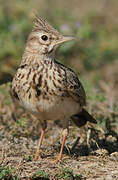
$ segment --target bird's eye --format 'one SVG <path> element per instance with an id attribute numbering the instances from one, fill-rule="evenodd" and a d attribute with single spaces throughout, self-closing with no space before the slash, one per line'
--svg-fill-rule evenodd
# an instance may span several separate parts
<path id="1" fill-rule="evenodd" d="M 41 39 L 45 41 L 48 40 L 48 36 L 44 35 L 43 36 L 42 34 Z"/>

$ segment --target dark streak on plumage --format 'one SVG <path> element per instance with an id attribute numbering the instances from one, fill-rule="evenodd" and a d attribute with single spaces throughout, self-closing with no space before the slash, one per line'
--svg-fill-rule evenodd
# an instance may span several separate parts
<path id="1" fill-rule="evenodd" d="M 41 87 L 42 81 L 42 75 L 40 74 L 38 81 L 38 86 Z"/>
<path id="2" fill-rule="evenodd" d="M 57 95 L 54 90 L 53 88 L 50 93 L 50 95 Z"/>
<path id="3" fill-rule="evenodd" d="M 61 74 L 60 68 L 57 68 L 57 71 L 60 76 Z"/>
<path id="4" fill-rule="evenodd" d="M 44 82 L 44 86 L 47 93 L 49 89 L 49 88 L 46 80 Z"/>
<path id="5" fill-rule="evenodd" d="M 35 87 L 36 91 L 36 98 L 38 95 L 38 98 L 41 94 L 41 91 L 38 86 Z"/>
<path id="6" fill-rule="evenodd" d="M 33 78 L 33 83 L 35 84 L 36 73 L 35 75 L 34 73 Z"/>
<path id="7" fill-rule="evenodd" d="M 56 88 L 59 88 L 59 85 L 58 87 L 54 80 L 53 79 L 53 83 Z"/>
<path id="8" fill-rule="evenodd" d="M 44 84 L 45 88 L 47 85 L 47 81 L 45 79 Z"/>
<path id="9" fill-rule="evenodd" d="M 20 66 L 17 68 L 21 68 L 22 69 L 28 65 L 26 64 Z"/>
<path id="10" fill-rule="evenodd" d="M 23 85 L 24 86 L 28 83 L 26 82 L 24 82 Z"/>
<path id="11" fill-rule="evenodd" d="M 52 80 L 51 74 L 49 77 L 50 80 Z"/>
<path id="12" fill-rule="evenodd" d="M 17 77 L 19 78 L 21 75 L 21 73 L 19 73 Z"/>
<path id="13" fill-rule="evenodd" d="M 25 75 L 23 74 L 21 77 L 21 79 L 23 79 Z"/>
<path id="14" fill-rule="evenodd" d="M 14 89 L 12 91 L 13 96 L 18 100 L 19 100 L 19 99 L 18 95 Z"/>
<path id="15" fill-rule="evenodd" d="M 30 89 L 30 87 L 28 87 L 26 91 L 26 93 L 28 93 Z"/>
<path id="16" fill-rule="evenodd" d="M 47 67 L 45 71 L 46 75 L 46 78 L 48 78 L 48 71 Z"/>
<path id="17" fill-rule="evenodd" d="M 52 62 L 50 62 L 50 69 L 52 69 Z"/>
<path id="18" fill-rule="evenodd" d="M 57 82 L 61 84 L 62 83 L 60 79 L 56 80 L 59 81 Z"/>
<path id="19" fill-rule="evenodd" d="M 29 69 L 29 71 L 26 77 L 26 80 L 30 79 L 29 78 L 30 72 L 31 74 L 31 69 Z"/>
<path id="20" fill-rule="evenodd" d="M 49 99 L 47 95 L 47 92 L 43 92 L 43 99 Z"/>
<path id="21" fill-rule="evenodd" d="M 53 78 L 56 79 L 55 75 L 55 71 L 53 71 Z"/>
<path id="22" fill-rule="evenodd" d="M 35 86 L 36 94 L 36 98 L 38 95 L 38 98 L 41 94 L 41 89 L 40 89 L 42 82 L 42 75 L 40 75 L 38 80 L 38 84 Z"/>

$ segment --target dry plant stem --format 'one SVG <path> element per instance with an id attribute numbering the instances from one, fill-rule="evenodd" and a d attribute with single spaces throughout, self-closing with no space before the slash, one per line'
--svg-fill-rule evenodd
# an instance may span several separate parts
<path id="1" fill-rule="evenodd" d="M 41 135 L 37 149 L 37 150 L 35 154 L 34 160 L 37 160 L 38 158 L 42 159 L 40 155 L 40 150 L 42 143 L 45 132 L 46 131 L 42 129 L 41 134 Z"/>
<path id="2" fill-rule="evenodd" d="M 62 158 L 63 149 L 64 147 L 67 136 L 63 136 L 63 139 L 61 147 L 60 152 L 56 160 L 56 163 L 58 163 Z"/>

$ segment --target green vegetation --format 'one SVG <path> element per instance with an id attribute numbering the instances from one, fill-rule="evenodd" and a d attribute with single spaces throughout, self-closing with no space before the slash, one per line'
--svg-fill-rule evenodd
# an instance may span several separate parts
<path id="1" fill-rule="evenodd" d="M 73 170 L 69 168 L 63 168 L 62 171 L 58 176 L 59 179 L 67 179 L 71 180 L 69 179 L 78 180 L 82 180 L 83 177 L 81 176 L 83 175 L 77 174 L 74 175 L 73 172 Z"/>
<path id="2" fill-rule="evenodd" d="M 70 179 L 72 176 L 72 170 L 68 168 L 64 168 L 63 170 L 62 168 L 62 174 L 60 176 L 61 178 L 66 179 Z"/>
<path id="3" fill-rule="evenodd" d="M 28 155 L 25 157 L 26 161 L 31 161 L 32 159 L 33 158 L 29 155 Z"/>
<path id="4" fill-rule="evenodd" d="M 38 171 L 33 175 L 33 179 L 40 177 L 41 178 L 48 178 L 49 176 L 49 174 L 44 171 L 40 170 Z"/>
<path id="5" fill-rule="evenodd" d="M 26 119 L 27 118 L 23 118 L 21 119 L 16 121 L 16 128 L 20 127 L 24 127 L 22 128 L 26 127 L 26 121 L 25 123 Z"/>
<path id="6" fill-rule="evenodd" d="M 18 178 L 13 176 L 13 169 L 9 166 L 6 168 L 5 168 L 1 166 L 0 167 L 0 179 L 3 180 L 18 180 Z"/>

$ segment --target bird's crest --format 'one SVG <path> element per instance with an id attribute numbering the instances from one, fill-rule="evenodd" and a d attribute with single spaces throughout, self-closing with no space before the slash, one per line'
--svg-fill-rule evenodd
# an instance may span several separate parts
<path id="1" fill-rule="evenodd" d="M 55 29 L 49 24 L 48 23 L 46 20 L 44 20 L 39 16 L 35 14 L 34 25 L 34 29 L 41 29 L 47 32 L 50 32 L 56 34 L 54 35 L 59 35 L 59 32 Z"/>

